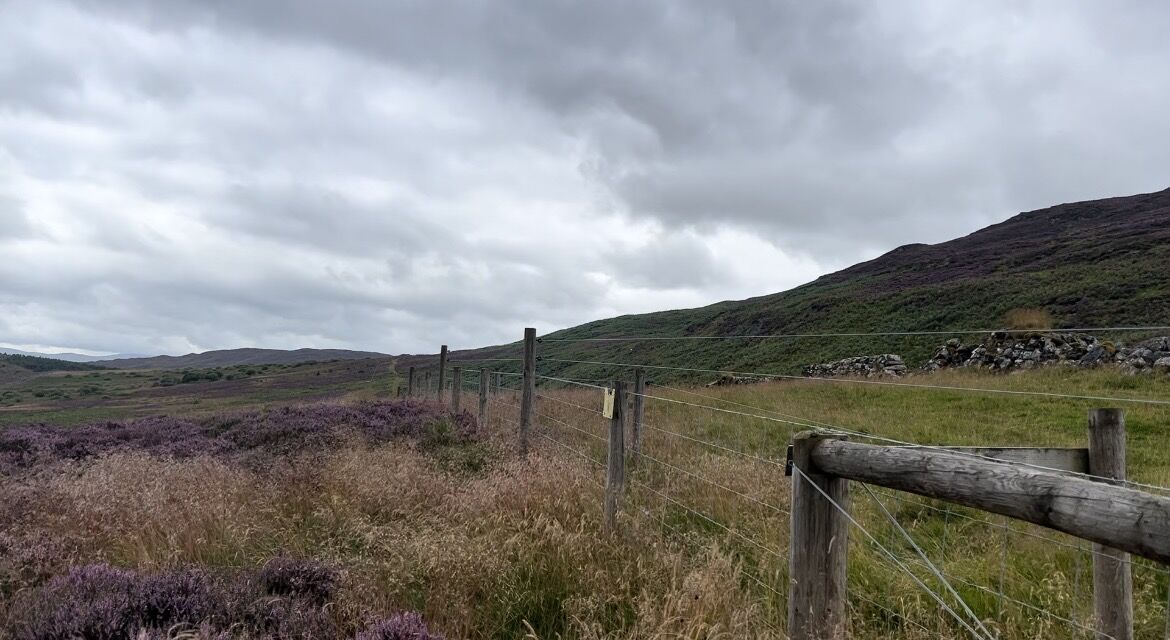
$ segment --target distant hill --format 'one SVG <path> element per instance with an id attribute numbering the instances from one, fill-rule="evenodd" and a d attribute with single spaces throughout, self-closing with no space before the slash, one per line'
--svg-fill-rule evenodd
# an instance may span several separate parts
<path id="1" fill-rule="evenodd" d="M 19 354 L 0 353 L 0 363 L 32 372 L 37 373 L 55 371 L 90 371 L 106 369 L 104 367 L 86 363 L 73 362 L 51 358 Z"/>
<path id="2" fill-rule="evenodd" d="M 861 354 L 900 353 L 919 365 L 947 336 L 905 337 L 844 336 L 771 339 L 627 341 L 617 342 L 551 342 L 558 339 L 627 337 L 729 336 L 981 329 L 1004 327 L 1006 313 L 1020 308 L 1046 311 L 1054 328 L 1170 324 L 1170 189 L 1154 193 L 1066 204 L 1024 213 L 961 238 L 933 245 L 911 244 L 788 291 L 740 301 L 723 302 L 702 308 L 633 315 L 596 321 L 544 336 L 537 370 L 547 374 L 583 378 L 608 378 L 623 369 L 611 366 L 559 363 L 553 359 L 583 360 L 776 373 L 798 373 L 801 365 Z M 451 354 L 453 358 L 516 357 L 520 351 L 518 343 Z M 398 361 L 399 369 L 412 365 L 430 366 L 435 356 L 403 356 Z M 651 378 L 712 378 L 710 373 L 661 372 Z M 488 362 L 474 364 L 516 372 L 515 362 Z M 1115 336 L 1129 341 L 1143 336 L 1127 333 Z"/>
<path id="3" fill-rule="evenodd" d="M 141 357 L 147 357 L 141 354 L 120 354 L 101 356 L 97 356 L 68 352 L 58 353 L 33 352 L 1 347 L 0 348 L 0 354 L 21 355 L 73 362 L 91 362 L 114 359 Z"/>
<path id="4" fill-rule="evenodd" d="M 248 348 L 219 350 L 176 356 L 161 356 L 97 361 L 97 364 L 110 368 L 125 369 L 164 369 L 207 368 L 238 365 L 263 364 L 292 364 L 309 361 L 350 360 L 373 358 L 390 358 L 385 354 L 372 352 L 332 349 L 309 349 L 287 350 Z"/>

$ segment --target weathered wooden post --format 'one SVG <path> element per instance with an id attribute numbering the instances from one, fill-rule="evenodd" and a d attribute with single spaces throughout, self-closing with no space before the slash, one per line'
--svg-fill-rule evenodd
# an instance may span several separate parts
<path id="1" fill-rule="evenodd" d="M 489 393 L 489 370 L 481 367 L 480 371 L 479 382 L 478 425 L 482 430 L 485 426 L 487 421 L 488 391 Z"/>
<path id="2" fill-rule="evenodd" d="M 398 385 L 396 389 L 396 399 L 400 399 L 404 397 L 404 388 L 402 385 Z"/>
<path id="3" fill-rule="evenodd" d="M 843 640 L 846 636 L 846 577 L 849 522 L 842 510 L 849 510 L 849 480 L 821 473 L 815 467 L 811 458 L 812 450 L 826 437 L 808 431 L 795 435 L 792 453 L 793 474 L 792 479 L 790 554 L 790 578 L 788 620 L 788 634 L 791 640 Z M 837 506 L 825 498 L 827 494 Z"/>
<path id="4" fill-rule="evenodd" d="M 416 393 L 415 384 L 415 367 L 411 366 L 408 372 L 408 394 L 410 397 L 414 397 Z"/>
<path id="5" fill-rule="evenodd" d="M 616 529 L 616 518 L 624 482 L 624 409 L 625 383 L 621 381 L 613 381 L 613 401 L 608 440 L 607 473 L 604 501 L 604 529 L 612 534 Z"/>
<path id="6" fill-rule="evenodd" d="M 452 369 L 451 390 L 451 408 L 454 413 L 460 411 L 462 379 L 462 367 L 457 366 Z"/>
<path id="7" fill-rule="evenodd" d="M 636 466 L 641 450 L 641 438 L 644 419 L 646 378 L 644 369 L 638 368 L 635 372 L 633 399 L 632 438 L 632 451 L 631 464 Z"/>
<path id="8" fill-rule="evenodd" d="M 437 390 L 437 398 L 440 403 L 442 401 L 445 381 L 446 368 L 448 353 L 448 349 L 447 345 L 441 345 L 438 374 Z"/>
<path id="9" fill-rule="evenodd" d="M 1100 544 L 1094 543 L 1093 571 L 1095 626 L 1097 640 L 1130 640 L 1134 639 L 1131 564 L 1129 554 Z M 1091 475 L 1116 481 L 1110 484 L 1119 484 L 1126 479 L 1126 433 L 1124 412 L 1119 409 L 1098 409 L 1089 412 L 1089 469 Z"/>
<path id="10" fill-rule="evenodd" d="M 500 380 L 502 376 L 499 372 L 493 372 L 493 384 L 492 395 L 498 396 L 500 393 Z"/>
<path id="11" fill-rule="evenodd" d="M 431 373 L 429 370 L 424 373 L 424 398 L 429 398 L 433 390 L 431 383 Z"/>
<path id="12" fill-rule="evenodd" d="M 533 404 L 535 397 L 535 346 L 536 332 L 535 328 L 525 328 L 524 335 L 523 384 L 522 391 L 519 437 L 520 441 L 520 455 L 527 455 L 529 448 L 529 433 L 531 428 Z"/>

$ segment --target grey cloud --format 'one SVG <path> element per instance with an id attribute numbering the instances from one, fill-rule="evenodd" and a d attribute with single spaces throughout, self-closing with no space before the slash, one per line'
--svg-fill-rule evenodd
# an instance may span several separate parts
<path id="1" fill-rule="evenodd" d="M 717 261 L 711 249 L 696 237 L 679 234 L 665 234 L 654 238 L 644 246 L 612 252 L 608 256 L 616 280 L 634 287 L 652 289 L 665 289 L 699 288 L 727 280 L 731 277 L 725 267 Z"/>
<path id="2" fill-rule="evenodd" d="M 31 220 L 27 213 L 21 200 L 0 192 L 0 241 L 26 238 L 34 235 L 34 228 Z"/>
<path id="3" fill-rule="evenodd" d="M 187 347 L 343 345 L 406 351 L 463 339 L 469 345 L 515 339 L 517 326 L 567 326 L 610 311 L 615 289 L 634 288 L 688 302 L 767 293 L 741 289 L 729 257 L 716 255 L 708 238 L 730 229 L 763 237 L 782 252 L 823 266 L 851 263 L 904 243 L 952 238 L 1021 210 L 1060 202 L 1164 188 L 1170 147 L 1149 143 L 1170 136 L 1166 5 L 1132 2 L 1123 7 L 1045 1 L 895 3 L 775 1 L 524 2 L 230 0 L 9 0 L 0 29 L 0 213 L 7 260 L 0 264 L 0 341 L 136 352 Z M 622 227 L 660 230 L 635 249 L 613 250 Z M 34 223 L 22 212 L 30 202 L 49 216 Z"/>

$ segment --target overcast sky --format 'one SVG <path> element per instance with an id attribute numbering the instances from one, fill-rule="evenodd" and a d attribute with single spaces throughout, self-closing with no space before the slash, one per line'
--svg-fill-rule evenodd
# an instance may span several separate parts
<path id="1" fill-rule="evenodd" d="M 1062 202 L 1158 190 L 1170 185 L 1170 4 L 1158 2 L 641 1 L 231 0 L 0 0 L 0 344 L 102 352 L 177 353 L 246 346 L 359 348 L 395 353 L 433 351 L 439 343 L 468 347 L 516 340 L 525 325 L 546 331 L 617 314 L 683 307 L 780 291 L 910 242 L 945 241 L 1024 211 Z"/>

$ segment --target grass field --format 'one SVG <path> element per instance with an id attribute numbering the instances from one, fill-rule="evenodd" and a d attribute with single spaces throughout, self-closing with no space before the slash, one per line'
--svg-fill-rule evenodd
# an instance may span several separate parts
<path id="1" fill-rule="evenodd" d="M 29 597 L 70 566 L 102 562 L 150 573 L 197 566 L 219 575 L 255 570 L 281 555 L 318 560 L 339 572 L 325 612 L 338 634 L 352 636 L 377 618 L 417 610 L 428 625 L 452 638 L 779 638 L 786 619 L 789 481 L 781 469 L 790 436 L 810 421 L 922 444 L 1084 446 L 1087 409 L 1107 405 L 1101 401 L 807 381 L 718 388 L 651 386 L 647 406 L 644 456 L 630 473 L 617 533 L 600 530 L 606 425 L 597 389 L 540 387 L 532 455 L 524 461 L 515 454 L 516 397 L 510 390 L 492 398 L 488 421 L 471 440 L 452 439 L 439 420 L 408 437 L 370 439 L 356 429 L 349 435 L 244 460 L 219 454 L 167 457 L 127 449 L 0 476 L 0 603 Z M 1007 639 L 1091 637 L 1091 546 L 1054 532 L 925 499 L 854 488 L 854 512 L 875 540 L 918 571 L 916 553 L 883 516 L 876 499 L 890 510 L 993 633 Z M 159 388 L 113 377 L 96 381 L 125 393 L 82 406 L 46 401 L 0 412 L 7 423 L 86 421 L 150 414 L 155 393 L 165 400 L 155 411 L 215 422 L 237 408 L 326 400 L 346 403 L 389 396 L 397 381 L 385 366 L 351 370 L 319 388 L 313 385 L 334 363 L 266 373 L 268 380 L 195 382 Z M 849 568 L 852 637 L 970 638 L 938 605 L 854 529 Z M 1008 377 L 955 372 L 911 379 L 916 383 L 1114 397 L 1170 398 L 1170 381 L 1103 371 L 1042 370 Z M 1170 486 L 1170 406 L 1128 405 L 1130 479 Z M 1135 608 L 1139 638 L 1162 638 L 1167 620 L 1166 568 L 1135 560 Z M 22 611 L 0 604 L 0 627 L 15 635 Z M 469 374 L 464 403 L 475 406 Z M 280 635 L 258 628 L 235 635 Z M 917 571 L 937 591 L 939 584 Z"/>

